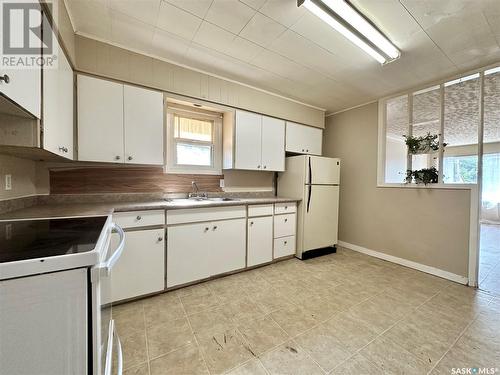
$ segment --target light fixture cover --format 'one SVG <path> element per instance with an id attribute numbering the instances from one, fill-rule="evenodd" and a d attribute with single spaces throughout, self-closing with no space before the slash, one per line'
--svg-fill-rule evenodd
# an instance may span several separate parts
<path id="1" fill-rule="evenodd" d="M 348 2 L 344 0 L 298 0 L 298 6 L 304 5 L 309 11 L 328 24 L 379 62 L 384 63 L 399 58 L 401 53 L 397 47 L 385 36 L 364 16 Z"/>

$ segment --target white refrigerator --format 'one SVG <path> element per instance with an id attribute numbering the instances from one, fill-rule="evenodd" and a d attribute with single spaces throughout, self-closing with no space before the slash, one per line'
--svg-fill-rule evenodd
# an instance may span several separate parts
<path id="1" fill-rule="evenodd" d="M 340 159 L 305 155 L 286 157 L 285 172 L 278 174 L 278 187 L 277 191 L 279 196 L 301 199 L 298 208 L 298 215 L 296 256 L 301 259 L 307 258 L 318 253 L 328 252 L 335 249 L 338 241 L 338 219 L 340 175 Z"/>

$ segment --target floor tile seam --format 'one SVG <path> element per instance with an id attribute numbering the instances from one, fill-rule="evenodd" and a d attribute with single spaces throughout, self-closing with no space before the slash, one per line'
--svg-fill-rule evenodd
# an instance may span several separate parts
<path id="1" fill-rule="evenodd" d="M 187 311 L 185 307 L 184 303 L 180 297 L 181 296 L 178 296 L 182 307 L 186 315 L 186 319 L 190 328 L 192 334 L 194 338 L 194 342 L 197 348 L 199 355 L 200 355 L 204 365 L 207 372 L 207 374 L 211 374 L 204 354 L 200 346 L 197 338 L 195 334 L 192 326 L 187 314 Z"/>
<path id="2" fill-rule="evenodd" d="M 146 353 L 146 358 L 147 362 L 149 360 L 148 349 L 147 335 L 146 328 L 145 320 L 144 307 L 142 303 L 141 305 L 142 316 L 143 326 L 143 330 L 142 330 L 145 337 Z M 134 329 L 132 332 L 122 337 L 123 338 L 129 337 L 128 336 L 141 331 L 140 329 Z M 140 364 L 134 364 L 134 365 L 126 367 L 124 365 L 123 370 L 124 371 L 136 367 Z M 120 314 L 118 314 L 119 318 Z"/>
<path id="3" fill-rule="evenodd" d="M 456 344 L 465 333 L 468 329 L 477 319 L 480 313 L 477 313 L 462 330 L 449 346 L 448 348 L 445 352 L 429 371 L 428 374 L 430 374 L 442 360 L 448 353 Z"/>
<path id="4" fill-rule="evenodd" d="M 159 358 L 161 358 L 178 351 L 186 348 L 190 345 L 192 344 L 190 343 L 185 343 L 185 344 L 170 350 L 162 353 L 149 359 L 149 362 L 153 361 Z"/>
<path id="5" fill-rule="evenodd" d="M 406 314 L 404 314 L 401 318 L 397 320 L 391 325 L 387 328 L 379 333 L 371 340 L 366 344 L 357 350 L 349 357 L 345 360 L 337 365 L 332 371 L 333 371 L 344 363 L 348 361 L 358 353 L 362 355 L 361 351 L 372 343 L 378 338 L 382 336 L 391 329 L 406 318 L 408 316 L 409 316 L 412 311 L 414 311 L 429 301 L 436 295 L 439 293 L 435 293 L 435 294 L 425 300 L 424 302 L 413 309 Z"/>

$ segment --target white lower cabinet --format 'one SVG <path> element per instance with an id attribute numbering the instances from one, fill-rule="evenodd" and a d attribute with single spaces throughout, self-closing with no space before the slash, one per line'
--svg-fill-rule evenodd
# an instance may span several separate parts
<path id="1" fill-rule="evenodd" d="M 289 236 L 285 237 L 277 238 L 274 241 L 274 257 L 275 259 L 280 258 L 285 256 L 289 256 L 295 254 L 296 250 L 295 245 L 295 236 Z"/>
<path id="2" fill-rule="evenodd" d="M 170 226 L 167 230 L 167 287 L 171 287 L 184 284 L 234 270 L 245 268 L 245 218 L 237 219 Z"/>
<path id="3" fill-rule="evenodd" d="M 273 257 L 273 220 L 272 216 L 268 216 L 264 217 L 248 218 L 248 230 L 247 253 L 247 266 L 253 266 L 272 261 Z"/>
<path id="4" fill-rule="evenodd" d="M 125 247 L 122 255 L 113 269 L 111 284 L 112 291 L 111 292 L 113 302 L 148 294 L 164 290 L 165 266 L 164 229 L 150 229 L 125 232 Z M 117 235 L 113 235 L 112 240 L 118 242 Z"/>
<path id="5" fill-rule="evenodd" d="M 184 284 L 211 276 L 209 263 L 210 259 L 209 248 L 210 242 L 209 237 L 211 233 L 209 223 L 197 223 L 193 224 L 184 224 L 167 228 L 167 287 Z"/>

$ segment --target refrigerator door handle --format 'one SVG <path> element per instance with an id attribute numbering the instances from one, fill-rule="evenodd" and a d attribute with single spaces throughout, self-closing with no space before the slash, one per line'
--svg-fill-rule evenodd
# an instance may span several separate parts
<path id="1" fill-rule="evenodd" d="M 309 185 L 312 184 L 312 170 L 311 161 L 311 157 L 308 157 L 308 161 L 309 173 L 309 182 L 308 180 Z"/>
<path id="2" fill-rule="evenodd" d="M 311 199 L 312 189 L 312 185 L 308 185 L 308 193 L 307 208 L 307 212 L 309 212 Z"/>

